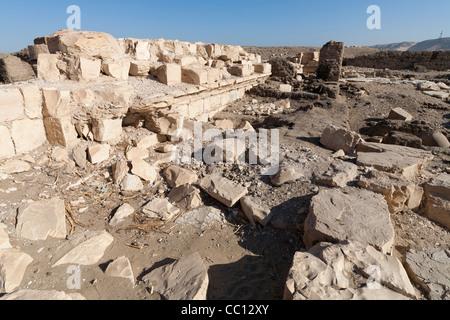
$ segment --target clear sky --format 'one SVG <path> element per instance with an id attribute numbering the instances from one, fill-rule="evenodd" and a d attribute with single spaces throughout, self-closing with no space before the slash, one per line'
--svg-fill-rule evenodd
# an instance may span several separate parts
<path id="1" fill-rule="evenodd" d="M 420 41 L 438 38 L 441 31 L 444 31 L 444 37 L 450 37 L 450 0 L 318 0 L 211 0 L 207 1 L 193 0 L 128 0 L 124 1 L 114 0 L 105 1 L 83 0 L 54 0 L 24 1 L 0 0 L 0 52 L 10 52 L 17 51 L 33 43 L 33 39 L 40 36 L 49 35 L 59 30 L 67 28 L 66 22 L 70 15 L 66 13 L 68 6 L 77 4 L 81 9 L 81 30 L 101 31 L 111 33 L 114 37 L 155 38 L 195 42 L 218 43 L 237 45 L 274 46 L 321 46 L 330 40 L 343 41 L 347 45 L 371 45 L 405 41 Z M 365 24 L 368 18 L 367 9 L 371 5 L 378 5 L 381 10 L 381 30 L 369 30 Z"/>

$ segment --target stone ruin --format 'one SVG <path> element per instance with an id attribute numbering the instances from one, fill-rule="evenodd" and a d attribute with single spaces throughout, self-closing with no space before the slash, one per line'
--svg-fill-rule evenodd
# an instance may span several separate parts
<path id="1" fill-rule="evenodd" d="M 261 57 L 244 51 L 242 47 L 216 44 L 192 43 L 166 40 L 116 39 L 107 33 L 64 30 L 49 36 L 35 39 L 34 44 L 28 47 L 28 63 L 14 56 L 8 56 L 0 59 L 0 76 L 2 81 L 9 84 L 0 87 L 0 159 L 6 159 L 32 151 L 47 141 L 54 146 L 73 148 L 82 137 L 101 143 L 115 143 L 122 133 L 122 127 L 138 123 L 157 134 L 169 136 L 176 130 L 182 128 L 185 119 L 206 121 L 228 104 L 244 96 L 246 91 L 264 81 L 271 75 L 271 64 L 261 62 Z"/>

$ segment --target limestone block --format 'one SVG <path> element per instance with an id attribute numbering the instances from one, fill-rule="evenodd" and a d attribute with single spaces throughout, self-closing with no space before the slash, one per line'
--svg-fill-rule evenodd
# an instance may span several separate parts
<path id="1" fill-rule="evenodd" d="M 88 157 L 89 161 L 93 164 L 97 164 L 102 162 L 108 160 L 110 155 L 110 145 L 106 144 L 98 144 L 88 148 Z"/>
<path id="2" fill-rule="evenodd" d="M 47 54 L 51 53 L 49 52 L 47 44 L 34 44 L 36 45 L 32 45 L 28 46 L 28 53 L 29 51 L 30 60 L 35 61 L 37 61 L 40 54 Z"/>
<path id="3" fill-rule="evenodd" d="M 17 154 L 27 153 L 37 148 L 46 142 L 46 133 L 43 122 L 39 119 L 35 120 L 27 119 L 22 120 L 17 120 L 12 123 L 12 136 Z"/>
<path id="4" fill-rule="evenodd" d="M 197 182 L 198 178 L 197 174 L 196 173 L 186 169 L 184 169 L 178 166 L 174 165 L 173 165 L 164 170 L 163 174 L 165 178 L 167 183 L 173 188 L 183 185 L 188 184 L 193 184 Z"/>
<path id="5" fill-rule="evenodd" d="M 61 75 L 59 70 L 57 66 L 58 62 L 58 55 L 52 54 L 40 54 L 38 57 L 37 70 L 38 78 L 45 81 L 57 81 L 61 79 Z"/>
<path id="6" fill-rule="evenodd" d="M 181 210 L 174 206 L 166 199 L 155 198 L 147 203 L 142 209 L 142 211 L 147 217 L 152 218 L 159 219 L 163 221 L 169 221 L 178 214 Z"/>
<path id="7" fill-rule="evenodd" d="M 271 64 L 267 63 L 256 63 L 258 64 L 254 64 L 254 71 L 257 73 L 266 74 L 270 74 L 272 69 L 272 68 Z"/>
<path id="8" fill-rule="evenodd" d="M 130 71 L 130 75 L 135 76 L 148 76 L 150 72 L 151 64 L 152 63 L 148 60 L 144 61 L 133 61 L 131 62 Z"/>
<path id="9" fill-rule="evenodd" d="M 126 81 L 124 80 L 128 80 L 129 76 L 131 63 L 129 60 L 123 59 L 122 60 L 118 60 L 107 62 L 103 62 L 102 65 L 102 70 L 108 75 L 116 79 Z"/>
<path id="10" fill-rule="evenodd" d="M 43 100 L 42 93 L 41 89 L 37 86 L 25 86 L 20 88 L 24 99 L 25 115 L 29 118 L 33 119 L 42 118 Z"/>
<path id="11" fill-rule="evenodd" d="M 119 140 L 123 131 L 122 126 L 122 119 L 94 119 L 92 122 L 92 131 L 95 141 L 100 142 L 107 142 Z"/>
<path id="12" fill-rule="evenodd" d="M 229 207 L 233 207 L 239 200 L 247 194 L 248 190 L 232 181 L 222 177 L 215 175 L 207 176 L 200 181 L 200 187 L 212 197 Z"/>
<path id="13" fill-rule="evenodd" d="M 168 198 L 170 202 L 175 204 L 178 207 L 190 210 L 198 207 L 202 205 L 202 200 L 199 189 L 189 184 L 185 184 L 174 188 L 171 191 L 168 195 Z"/>
<path id="14" fill-rule="evenodd" d="M 396 108 L 391 110 L 389 115 L 388 118 L 388 119 L 395 120 L 412 121 L 413 120 L 413 116 L 403 109 L 401 108 Z"/>
<path id="15" fill-rule="evenodd" d="M 156 181 L 158 177 L 158 173 L 154 167 L 144 160 L 140 159 L 136 159 L 132 161 L 132 168 L 131 172 L 135 175 L 145 180 L 146 181 Z"/>
<path id="16" fill-rule="evenodd" d="M 0 249 L 0 292 L 5 293 L 10 293 L 17 289 L 20 285 L 22 281 L 28 266 L 33 260 L 32 257 L 22 252 L 18 249 L 12 248 L 8 248 L 4 249 Z"/>
<path id="17" fill-rule="evenodd" d="M 182 67 L 185 67 L 196 64 L 198 63 L 198 59 L 194 56 L 186 55 L 188 56 L 184 55 L 183 56 L 177 57 L 174 59 L 174 63 L 176 63 Z"/>
<path id="18" fill-rule="evenodd" d="M 68 90 L 62 90 L 55 88 L 45 88 L 42 90 L 43 96 L 43 117 L 63 117 L 71 115 L 71 114 L 75 107 L 72 99 L 71 92 Z"/>
<path id="19" fill-rule="evenodd" d="M 7 55 L 7 56 L 0 58 L 0 82 L 6 83 L 10 83 L 26 81 L 30 80 L 35 78 L 35 74 L 31 65 L 17 57 L 12 55 Z"/>
<path id="20" fill-rule="evenodd" d="M 203 85 L 207 83 L 208 83 L 208 73 L 206 69 L 197 67 L 191 67 L 187 68 L 182 68 L 181 74 L 181 78 L 182 82 L 197 85 Z"/>
<path id="21" fill-rule="evenodd" d="M 93 60 L 80 57 L 79 60 L 79 72 L 78 79 L 81 80 L 95 80 L 99 78 L 101 70 L 101 60 L 97 59 Z"/>
<path id="22" fill-rule="evenodd" d="M 227 68 L 229 69 L 227 69 L 230 74 L 239 77 L 247 77 L 251 75 L 254 71 L 253 65 L 245 64 L 243 65 L 234 65 Z"/>
<path id="23" fill-rule="evenodd" d="M 425 185 L 425 213 L 429 218 L 438 222 L 445 226 L 448 229 L 450 229 L 450 174 L 442 173 L 433 179 Z"/>
<path id="24" fill-rule="evenodd" d="M 144 189 L 144 186 L 140 178 L 132 174 L 126 174 L 121 183 L 121 187 L 123 191 L 127 191 L 134 192 Z"/>
<path id="25" fill-rule="evenodd" d="M 78 143 L 78 138 L 77 133 L 70 117 L 57 118 L 47 117 L 49 118 L 44 118 L 44 122 L 47 139 L 49 143 L 55 146 L 69 147 L 73 146 Z"/>
<path id="26" fill-rule="evenodd" d="M 112 277 L 115 277 L 129 279 L 134 286 L 135 281 L 133 271 L 129 259 L 124 256 L 123 256 L 119 258 L 110 263 L 105 271 L 105 275 Z"/>
<path id="27" fill-rule="evenodd" d="M 24 100 L 22 95 L 19 89 L 6 89 L 0 88 L 0 123 L 3 123 L 23 118 L 24 114 Z"/>
<path id="28" fill-rule="evenodd" d="M 157 69 L 157 77 L 159 81 L 167 85 L 172 86 L 181 83 L 182 79 L 182 70 L 180 66 L 176 64 L 164 64 Z"/>
<path id="29" fill-rule="evenodd" d="M 342 149 L 346 154 L 350 154 L 354 152 L 357 145 L 361 140 L 361 136 L 357 133 L 344 128 L 339 128 L 330 124 L 324 131 L 319 142 L 327 148 L 332 150 L 337 151 Z"/>
<path id="30" fill-rule="evenodd" d="M 16 155 L 14 146 L 13 142 L 11 138 L 10 132 L 8 128 L 4 126 L 0 126 L 0 160 L 10 158 Z"/>
<path id="31" fill-rule="evenodd" d="M 120 223 L 125 219 L 135 213 L 135 209 L 130 205 L 126 203 L 124 203 L 118 208 L 117 209 L 110 221 L 108 225 L 115 226 Z"/>

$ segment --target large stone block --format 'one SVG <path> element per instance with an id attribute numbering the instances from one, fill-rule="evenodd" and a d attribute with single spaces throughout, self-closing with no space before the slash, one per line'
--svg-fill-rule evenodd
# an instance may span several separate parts
<path id="1" fill-rule="evenodd" d="M 119 60 L 108 62 L 103 62 L 102 67 L 103 72 L 104 72 L 108 75 L 119 80 L 128 80 L 129 76 L 131 63 L 129 60 L 123 59 L 124 60 Z"/>
<path id="2" fill-rule="evenodd" d="M 131 62 L 130 71 L 130 75 L 135 76 L 148 76 L 150 72 L 151 64 L 151 62 L 149 61 L 133 61 Z"/>
<path id="3" fill-rule="evenodd" d="M 181 66 L 180 66 L 176 64 L 164 64 L 157 69 L 157 77 L 159 81 L 167 85 L 172 86 L 181 83 L 182 79 L 182 71 Z"/>
<path id="4" fill-rule="evenodd" d="M 0 59 L 0 82 L 9 83 L 19 82 L 23 81 L 27 81 L 35 78 L 35 74 L 31 65 L 15 56 L 9 55 Z"/>
<path id="5" fill-rule="evenodd" d="M 361 136 L 357 133 L 344 128 L 339 128 L 330 124 L 324 131 L 320 140 L 320 143 L 327 148 L 332 150 L 337 151 L 342 149 L 346 154 L 350 154 L 354 152 L 357 145 L 361 140 Z"/>
<path id="6" fill-rule="evenodd" d="M 14 145 L 11 138 L 9 129 L 8 128 L 4 126 L 0 126 L 0 160 L 10 158 L 14 156 L 15 156 L 15 150 Z"/>
<path id="7" fill-rule="evenodd" d="M 78 137 L 77 133 L 70 117 L 58 118 L 54 118 L 48 117 L 44 118 L 44 122 L 47 139 L 49 143 L 55 146 L 70 147 L 76 145 Z"/>
<path id="8" fill-rule="evenodd" d="M 432 181 L 428 182 L 425 186 L 425 213 L 429 218 L 438 222 L 445 226 L 448 229 L 450 229 L 450 174 L 443 173 L 435 177 Z"/>
<path id="9" fill-rule="evenodd" d="M 252 65 L 248 64 L 244 64 L 240 65 L 234 65 L 228 68 L 228 72 L 232 75 L 239 77 L 247 77 L 251 75 L 254 71 L 254 69 Z"/>
<path id="10" fill-rule="evenodd" d="M 80 57 L 78 61 L 78 80 L 95 80 L 99 78 L 101 69 L 101 60 L 97 59 L 88 59 L 86 58 Z"/>
<path id="11" fill-rule="evenodd" d="M 39 79 L 46 81 L 57 81 L 61 79 L 61 75 L 59 70 L 57 66 L 58 62 L 58 55 L 52 54 L 41 54 L 38 56 L 37 71 L 37 75 Z"/>
<path id="12" fill-rule="evenodd" d="M 75 107 L 72 101 L 71 92 L 68 90 L 63 90 L 55 88 L 43 88 L 43 117 L 63 117 L 67 116 L 71 114 Z"/>
<path id="13" fill-rule="evenodd" d="M 39 118 L 43 117 L 42 113 L 43 105 L 42 90 L 37 86 L 25 86 L 20 88 L 24 99 L 24 107 L 25 113 L 27 117 L 32 119 Z"/>
<path id="14" fill-rule="evenodd" d="M 21 284 L 27 268 L 29 264 L 33 261 L 32 257 L 22 252 L 18 249 L 12 248 L 0 249 L 0 279 L 3 281 L 0 281 L 0 292 L 5 293 L 10 293 L 16 290 Z"/>
<path id="15" fill-rule="evenodd" d="M 46 142 L 46 134 L 45 130 L 44 125 L 41 119 L 32 120 L 30 119 L 26 119 L 22 120 L 17 120 L 12 123 L 12 138 L 14 142 L 16 153 L 20 154 L 29 152 L 37 148 Z"/>
<path id="16" fill-rule="evenodd" d="M 254 71 L 257 73 L 266 74 L 270 74 L 272 70 L 272 68 L 271 64 L 267 63 L 261 63 L 257 64 L 254 64 Z"/>
<path id="17" fill-rule="evenodd" d="M 24 116 L 24 102 L 23 97 L 19 89 L 0 89 L 0 123 L 3 123 L 15 120 L 20 119 Z"/>
<path id="18" fill-rule="evenodd" d="M 199 186 L 212 197 L 229 207 L 233 207 L 238 201 L 247 194 L 248 189 L 236 184 L 232 181 L 222 177 L 216 175 L 212 175 L 206 177 L 200 181 Z"/>
<path id="19" fill-rule="evenodd" d="M 206 69 L 202 68 L 195 67 L 191 67 L 189 68 L 182 68 L 182 72 L 181 77 L 182 82 L 197 85 L 203 85 L 207 83 L 208 83 L 208 73 Z"/>
<path id="20" fill-rule="evenodd" d="M 31 62 L 32 61 L 37 61 L 40 54 L 47 54 L 51 53 L 49 52 L 47 44 L 34 44 L 36 45 L 32 45 L 28 46 L 28 49 Z"/>
<path id="21" fill-rule="evenodd" d="M 105 142 L 114 141 L 120 138 L 122 133 L 122 119 L 95 119 L 92 123 L 92 130 L 95 141 L 100 142 Z"/>

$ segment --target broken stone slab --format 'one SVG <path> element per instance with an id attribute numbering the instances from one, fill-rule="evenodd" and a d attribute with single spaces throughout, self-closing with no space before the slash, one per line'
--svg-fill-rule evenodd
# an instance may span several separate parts
<path id="1" fill-rule="evenodd" d="M 183 67 L 185 68 L 181 68 L 181 82 L 196 85 L 204 85 L 208 83 L 208 73 L 206 69 L 201 67 Z"/>
<path id="2" fill-rule="evenodd" d="M 377 170 L 400 174 L 411 180 L 418 178 L 434 157 L 431 152 L 418 149 L 400 146 L 367 142 L 359 143 L 357 147 L 357 165 L 369 167 L 377 169 Z"/>
<path id="3" fill-rule="evenodd" d="M 171 203 L 173 203 L 178 207 L 190 210 L 194 209 L 202 205 L 202 201 L 199 189 L 189 184 L 186 184 L 173 188 L 168 195 L 168 198 Z"/>
<path id="4" fill-rule="evenodd" d="M 343 161 L 336 161 L 331 163 L 328 170 L 322 174 L 315 176 L 314 180 L 315 182 L 333 187 L 345 187 L 347 184 L 355 179 L 358 173 L 358 168 L 355 164 Z"/>
<path id="5" fill-rule="evenodd" d="M 148 76 L 149 72 L 150 74 L 151 63 L 148 59 L 147 61 L 133 61 L 131 62 L 130 71 L 130 75 L 135 76 Z"/>
<path id="6" fill-rule="evenodd" d="M 53 81 L 57 81 L 61 79 L 61 74 L 57 66 L 58 64 L 58 55 L 54 54 L 39 54 L 37 62 L 37 77 L 42 80 L 51 82 Z"/>
<path id="7" fill-rule="evenodd" d="M 59 118 L 48 117 L 44 118 L 44 124 L 48 142 L 54 146 L 71 147 L 76 145 L 79 141 L 75 127 L 72 123 L 72 117 L 68 116 L 67 117 Z"/>
<path id="8" fill-rule="evenodd" d="M 401 263 L 397 258 L 381 253 L 369 245 L 351 241 L 336 244 L 326 243 L 319 243 L 307 252 L 297 252 L 287 278 L 284 296 L 285 300 L 407 300 L 416 298 L 417 294 L 409 279 L 407 274 Z"/>
<path id="9" fill-rule="evenodd" d="M 51 290 L 45 291 L 47 290 L 34 290 L 24 289 L 2 296 L 0 299 L 5 301 L 9 300 L 10 301 L 14 300 L 21 301 L 54 301 L 75 300 L 85 300 L 87 299 L 78 293 L 66 293 L 61 291 Z"/>
<path id="10" fill-rule="evenodd" d="M 36 76 L 31 65 L 17 57 L 12 55 L 7 55 L 6 57 L 0 58 L 0 82 L 7 83 L 12 83 L 26 81 L 30 80 L 35 79 Z"/>
<path id="11" fill-rule="evenodd" d="M 122 256 L 110 263 L 105 271 L 105 275 L 107 276 L 121 278 L 129 279 L 133 285 L 135 284 L 135 280 L 134 275 L 131 264 L 129 260 L 129 259 L 124 256 Z"/>
<path id="12" fill-rule="evenodd" d="M 157 219 L 164 221 L 169 221 L 179 213 L 181 210 L 174 206 L 166 199 L 155 198 L 142 207 L 142 211 L 147 217 Z"/>
<path id="13" fill-rule="evenodd" d="M 421 251 L 409 250 L 406 253 L 405 267 L 410 278 L 415 283 L 423 288 L 427 294 L 429 299 L 434 300 L 450 300 L 450 250 L 436 250 Z"/>
<path id="14" fill-rule="evenodd" d="M 9 241 L 9 237 L 5 230 L 3 228 L 1 224 L 0 225 L 0 250 L 2 249 L 11 248 L 10 242 Z"/>
<path id="15" fill-rule="evenodd" d="M 12 125 L 11 136 L 14 142 L 15 148 L 17 154 L 21 154 L 29 152 L 34 150 L 42 145 L 47 141 L 46 130 L 43 123 L 41 119 L 24 119 L 22 120 L 13 121 Z"/>
<path id="16" fill-rule="evenodd" d="M 304 176 L 297 168 L 286 166 L 282 166 L 281 168 L 280 166 L 278 173 L 274 176 L 269 179 L 274 186 L 279 187 L 285 184 L 294 182 L 304 177 Z"/>
<path id="17" fill-rule="evenodd" d="M 25 161 L 19 160 L 13 160 L 6 162 L 4 165 L 0 166 L 0 173 L 10 174 L 26 172 L 30 170 L 31 168 L 30 164 Z"/>
<path id="18" fill-rule="evenodd" d="M 390 213 L 398 213 L 406 209 L 415 210 L 420 207 L 422 199 L 424 193 L 423 189 L 403 176 L 380 171 L 374 169 L 359 177 L 357 184 L 362 188 L 382 194 L 387 202 Z"/>
<path id="19" fill-rule="evenodd" d="M 156 181 L 159 175 L 154 166 L 150 165 L 149 163 L 144 160 L 138 159 L 136 159 L 132 161 L 132 168 L 131 172 L 135 175 L 145 180 L 146 181 Z"/>
<path id="20" fill-rule="evenodd" d="M 121 188 L 123 191 L 136 192 L 141 190 L 144 189 L 144 185 L 139 177 L 132 174 L 126 174 L 121 183 Z"/>
<path id="21" fill-rule="evenodd" d="M 214 124 L 216 127 L 220 129 L 225 131 L 226 130 L 232 130 L 234 129 L 234 125 L 233 121 L 226 119 L 222 119 L 224 120 L 216 120 Z"/>
<path id="22" fill-rule="evenodd" d="M 450 94 L 449 92 L 441 91 L 423 91 L 423 93 L 429 96 L 441 99 L 442 100 L 444 100 L 450 96 Z"/>
<path id="23" fill-rule="evenodd" d="M 85 169 L 87 165 L 87 148 L 85 145 L 81 144 L 74 148 L 72 152 L 72 156 L 77 166 L 78 166 L 83 169 Z"/>
<path id="24" fill-rule="evenodd" d="M 266 227 L 270 221 L 272 217 L 270 214 L 271 213 L 270 209 L 261 206 L 256 204 L 252 198 L 253 197 L 243 197 L 240 201 L 241 207 L 244 213 L 252 225 L 255 225 L 256 221 L 264 227 Z"/>
<path id="25" fill-rule="evenodd" d="M 167 183 L 173 188 L 184 185 L 189 184 L 194 184 L 198 181 L 198 177 L 196 173 L 186 169 L 180 167 L 175 165 L 173 165 L 164 170 L 163 174 L 165 178 Z"/>
<path id="26" fill-rule="evenodd" d="M 109 144 L 98 144 L 88 148 L 88 157 L 89 161 L 93 164 L 97 164 L 105 161 L 109 159 L 110 154 L 110 150 L 111 148 Z"/>
<path id="27" fill-rule="evenodd" d="M 10 293 L 17 289 L 20 285 L 22 281 L 27 268 L 29 264 L 33 261 L 32 257 L 15 248 L 7 248 L 3 249 L 0 249 L 0 293 Z"/>
<path id="28" fill-rule="evenodd" d="M 382 139 L 382 143 L 387 144 L 403 146 L 420 149 L 422 148 L 422 139 L 412 134 L 401 132 L 395 131 L 393 131 L 389 133 Z"/>
<path id="29" fill-rule="evenodd" d="M 117 184 L 120 184 L 128 173 L 129 173 L 129 169 L 128 164 L 126 161 L 122 161 L 122 160 L 112 165 L 112 172 L 113 182 Z"/>
<path id="30" fill-rule="evenodd" d="M 207 270 L 203 263 L 201 256 L 197 253 L 192 254 L 181 258 L 173 263 L 156 269 L 151 272 L 142 278 L 142 281 L 148 286 L 161 295 L 166 300 L 184 301 L 207 300 L 207 291 L 209 283 L 209 279 Z"/>
<path id="31" fill-rule="evenodd" d="M 344 128 L 340 128 L 333 125 L 329 125 L 324 131 L 320 140 L 320 143 L 327 148 L 334 151 L 338 151 L 342 149 L 346 154 L 353 154 L 358 143 L 362 140 L 361 136 L 357 133 Z"/>
<path id="32" fill-rule="evenodd" d="M 119 60 L 108 62 L 103 62 L 102 65 L 102 70 L 108 75 L 116 79 L 125 81 L 128 80 L 129 76 L 131 63 L 129 60 L 123 59 L 124 60 Z"/>
<path id="33" fill-rule="evenodd" d="M 443 173 L 433 178 L 430 182 L 425 184 L 424 188 L 425 194 L 425 206 L 424 210 L 426 215 L 431 219 L 438 222 L 443 225 L 450 230 L 450 175 L 446 173 Z"/>
<path id="34" fill-rule="evenodd" d="M 149 152 L 146 148 L 136 147 L 135 148 L 131 148 L 126 154 L 127 160 L 130 161 L 147 159 L 149 156 Z"/>
<path id="35" fill-rule="evenodd" d="M 97 264 L 103 256 L 105 251 L 112 243 L 114 239 L 107 231 L 88 231 L 74 236 L 66 243 L 61 247 L 58 250 L 51 260 L 52 262 L 56 261 L 52 266 L 52 268 L 62 265 L 69 264 L 82 265 L 84 266 Z"/>
<path id="36" fill-rule="evenodd" d="M 122 128 L 122 119 L 94 119 L 92 122 L 92 131 L 94 138 L 94 140 L 101 143 L 104 142 L 117 141 L 121 137 L 123 129 Z"/>
<path id="37" fill-rule="evenodd" d="M 309 214 L 305 222 L 304 227 L 305 232 L 303 240 L 307 248 L 311 248 L 315 244 L 321 242 L 332 242 L 334 243 L 349 240 L 358 241 L 375 247 L 383 253 L 390 253 L 394 243 L 394 229 L 390 217 L 390 213 L 386 201 L 382 195 L 367 190 L 355 189 L 345 193 L 339 189 L 330 189 L 320 191 L 318 195 L 314 196 L 311 201 Z"/>
<path id="38" fill-rule="evenodd" d="M 109 225 L 111 226 L 115 226 L 124 221 L 126 218 L 135 213 L 135 209 L 130 205 L 126 203 L 125 203 L 118 207 L 113 216 L 110 220 Z"/>
<path id="39" fill-rule="evenodd" d="M 41 240 L 45 240 L 49 237 L 57 239 L 65 239 L 66 235 L 66 213 L 64 200 L 58 198 L 54 198 L 49 200 L 42 200 L 28 204 L 19 208 L 17 217 L 16 232 L 18 237 L 34 241 Z"/>
<path id="40" fill-rule="evenodd" d="M 200 230 L 205 230 L 216 227 L 219 227 L 226 223 L 226 219 L 225 216 L 221 210 L 215 207 L 207 206 L 208 207 L 203 207 L 184 213 L 177 221 L 178 224 L 186 225 L 190 225 L 195 227 Z"/>
<path id="41" fill-rule="evenodd" d="M 405 110 L 401 108 L 394 108 L 393 110 L 392 108 L 388 116 L 388 119 L 393 120 L 413 121 L 413 116 Z"/>
<path id="42" fill-rule="evenodd" d="M 246 195 L 248 191 L 247 188 L 241 186 L 228 179 L 221 177 L 217 175 L 209 175 L 202 179 L 199 184 L 202 189 L 212 197 L 229 207 L 233 207 L 240 199 Z"/>
<path id="43" fill-rule="evenodd" d="M 150 133 L 133 141 L 134 146 L 141 149 L 148 149 L 154 147 L 160 143 L 158 136 L 156 133 Z"/>
<path id="44" fill-rule="evenodd" d="M 24 100 L 21 91 L 18 89 L 9 89 L 0 88 L 0 123 L 2 123 L 22 119 L 24 115 Z"/>

